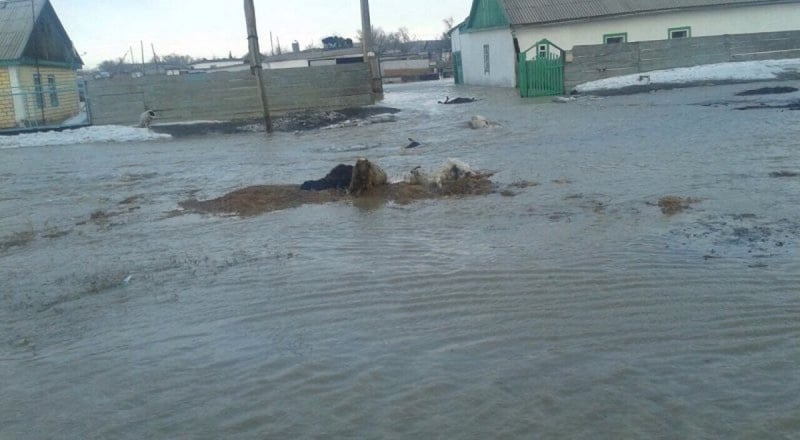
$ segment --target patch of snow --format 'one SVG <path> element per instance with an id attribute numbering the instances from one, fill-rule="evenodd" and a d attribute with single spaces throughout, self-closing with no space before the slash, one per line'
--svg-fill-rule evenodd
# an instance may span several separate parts
<path id="1" fill-rule="evenodd" d="M 575 90 L 580 93 L 588 93 L 596 91 L 620 89 L 628 87 L 650 84 L 682 84 L 709 81 L 727 81 L 769 80 L 776 79 L 782 73 L 800 70 L 800 59 L 786 59 L 784 60 L 770 60 L 722 63 L 654 71 L 616 77 L 584 83 L 576 86 Z"/>
<path id="2" fill-rule="evenodd" d="M 80 112 L 75 116 L 61 123 L 61 125 L 67 127 L 72 126 L 76 126 L 89 125 L 89 120 L 88 115 L 85 109 L 86 108 L 82 108 Z"/>
<path id="3" fill-rule="evenodd" d="M 10 136 L 0 136 L 0 149 L 6 149 L 30 147 L 55 146 L 61 146 L 94 143 L 110 143 L 163 140 L 172 138 L 167 134 L 159 134 L 143 128 L 136 128 L 124 126 L 92 126 L 76 129 L 57 131 L 26 133 Z"/>
<path id="4" fill-rule="evenodd" d="M 152 124 L 153 127 L 164 126 L 178 126 L 195 125 L 218 124 L 223 124 L 227 121 L 211 120 L 197 120 L 193 121 L 171 122 L 167 122 Z"/>

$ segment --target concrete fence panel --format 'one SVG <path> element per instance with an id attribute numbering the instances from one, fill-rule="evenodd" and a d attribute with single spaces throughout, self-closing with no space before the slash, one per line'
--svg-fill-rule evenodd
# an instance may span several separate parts
<path id="1" fill-rule="evenodd" d="M 565 65 L 565 83 L 567 91 L 582 83 L 612 77 L 666 69 L 736 61 L 800 58 L 800 31 L 779 32 L 720 36 L 627 43 L 584 46 L 575 46 L 571 52 L 571 61 Z"/>
<path id="2" fill-rule="evenodd" d="M 93 122 L 97 125 L 115 124 L 130 125 L 138 123 L 139 115 L 147 108 L 156 110 L 160 122 L 182 122 L 202 120 L 233 121 L 258 118 L 263 114 L 256 78 L 248 72 L 219 72 L 173 76 L 119 77 L 87 81 L 87 90 Z M 299 110 L 312 109 L 338 109 L 373 104 L 368 66 L 364 64 L 349 64 L 302 68 L 266 70 L 267 91 L 271 113 L 277 115 Z"/>

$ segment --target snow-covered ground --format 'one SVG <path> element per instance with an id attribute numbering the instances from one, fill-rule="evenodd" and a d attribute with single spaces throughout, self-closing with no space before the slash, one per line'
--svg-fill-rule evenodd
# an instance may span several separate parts
<path id="1" fill-rule="evenodd" d="M 24 147 L 59 146 L 94 143 L 107 143 L 156 140 L 172 138 L 170 135 L 156 133 L 147 129 L 122 126 L 92 126 L 83 128 L 58 131 L 27 133 L 10 136 L 0 136 L 0 149 L 20 148 Z"/>
<path id="2" fill-rule="evenodd" d="M 800 59 L 787 59 L 783 60 L 774 60 L 722 63 L 654 71 L 616 77 L 584 83 L 576 86 L 575 90 L 580 93 L 590 93 L 600 91 L 616 90 L 636 86 L 641 86 L 651 84 L 684 84 L 714 81 L 753 81 L 778 79 L 781 74 L 791 72 L 797 73 L 800 69 Z"/>

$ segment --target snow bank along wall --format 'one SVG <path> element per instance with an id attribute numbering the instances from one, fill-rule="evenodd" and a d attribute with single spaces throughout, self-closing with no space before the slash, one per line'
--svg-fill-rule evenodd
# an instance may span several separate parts
<path id="1" fill-rule="evenodd" d="M 615 44 L 576 46 L 568 53 L 565 68 L 565 90 L 571 90 L 577 85 L 585 82 L 625 75 L 665 69 L 728 62 L 796 58 L 800 58 L 800 31 L 715 36 Z"/>
<path id="2" fill-rule="evenodd" d="M 147 108 L 157 110 L 158 122 L 180 122 L 206 120 L 231 121 L 264 117 L 255 76 L 246 71 L 193 74 L 174 76 L 159 75 L 136 78 L 119 76 L 111 79 L 87 80 L 87 90 L 93 125 L 115 124 L 126 125 L 137 124 L 141 113 Z M 338 109 L 372 104 L 374 100 L 371 93 L 369 69 L 366 64 L 339 65 L 288 69 L 265 70 L 267 91 L 271 113 L 276 115 L 302 109 Z"/>

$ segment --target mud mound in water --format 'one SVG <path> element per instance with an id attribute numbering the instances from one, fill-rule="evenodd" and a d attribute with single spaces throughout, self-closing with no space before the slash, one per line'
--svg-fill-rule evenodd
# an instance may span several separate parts
<path id="1" fill-rule="evenodd" d="M 301 206 L 305 204 L 319 204 L 348 199 L 348 194 L 337 190 L 315 191 L 303 191 L 296 185 L 261 185 L 248 187 L 231 192 L 219 198 L 204 201 L 194 200 L 189 200 L 179 203 L 182 208 L 188 211 L 216 214 L 236 214 L 244 216 L 249 216 Z"/>
<path id="2" fill-rule="evenodd" d="M 219 198 L 202 201 L 194 199 L 180 202 L 179 206 L 189 212 L 216 214 L 232 214 L 249 216 L 311 204 L 319 204 L 343 201 L 356 201 L 363 198 L 383 202 L 394 202 L 400 204 L 407 204 L 419 200 L 466 196 L 488 195 L 497 191 L 497 185 L 489 179 L 492 175 L 471 171 L 458 177 L 430 184 L 423 184 L 403 182 L 366 187 L 354 192 L 337 189 L 328 189 L 320 191 L 302 190 L 299 185 L 264 185 L 248 187 L 231 192 Z"/>
<path id="3" fill-rule="evenodd" d="M 657 204 L 661 209 L 662 213 L 666 215 L 675 215 L 691 207 L 692 204 L 699 203 L 700 199 L 688 198 L 683 198 L 675 196 L 665 196 L 658 200 Z"/>

